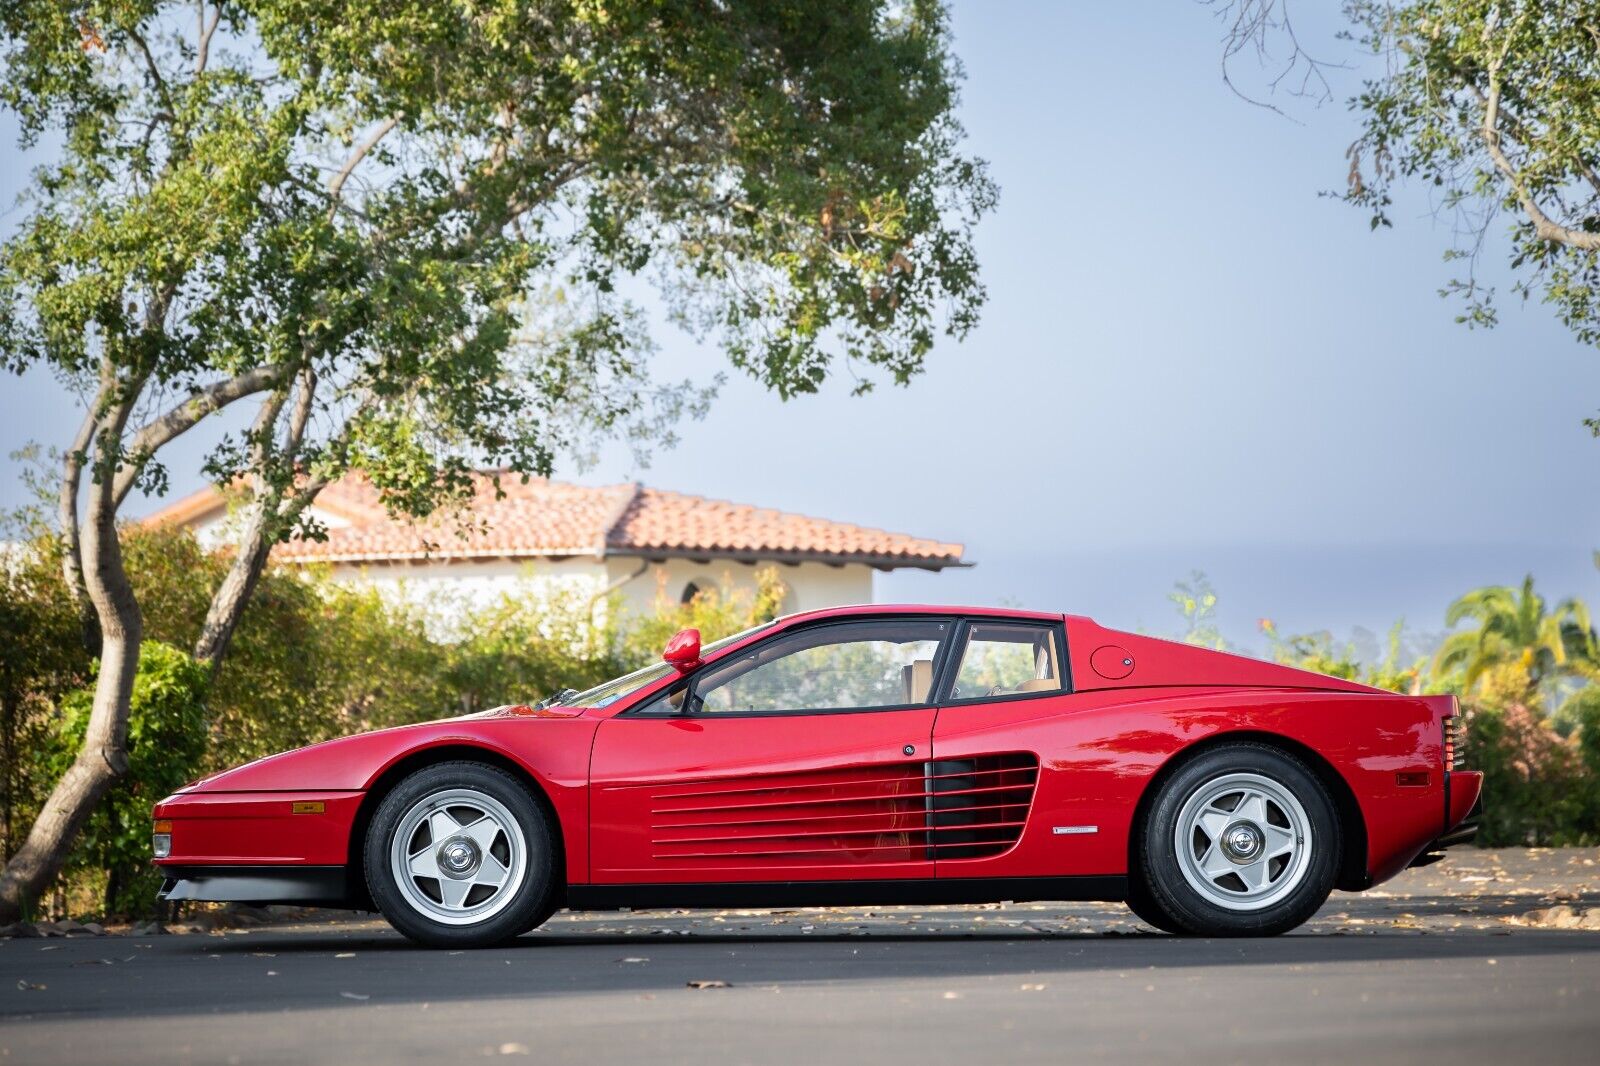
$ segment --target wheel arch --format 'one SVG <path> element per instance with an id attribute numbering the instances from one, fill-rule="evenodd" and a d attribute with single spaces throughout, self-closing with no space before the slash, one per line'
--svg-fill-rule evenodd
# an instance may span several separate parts
<path id="1" fill-rule="evenodd" d="M 1348 782 L 1326 758 L 1306 744 L 1281 734 L 1258 730 L 1233 730 L 1207 736 L 1173 753 L 1161 766 L 1145 785 L 1136 806 L 1128 837 L 1128 868 L 1131 877 L 1136 868 L 1136 852 L 1150 808 L 1162 785 L 1183 766 L 1211 750 L 1234 743 L 1256 743 L 1275 748 L 1299 759 L 1314 773 L 1332 798 L 1340 825 L 1343 844 L 1336 887 L 1343 890 L 1361 890 L 1371 885 L 1367 868 L 1368 848 L 1368 827 L 1354 793 Z"/>
<path id="2" fill-rule="evenodd" d="M 526 786 L 548 820 L 556 853 L 551 868 L 559 879 L 557 886 L 558 898 L 564 900 L 567 883 L 565 830 L 546 789 L 526 766 L 499 749 L 470 743 L 453 741 L 411 751 L 396 759 L 381 771 L 368 787 L 352 823 L 347 848 L 348 869 L 358 872 L 362 867 L 366 834 L 372 818 L 385 796 L 401 781 L 414 772 L 440 763 L 452 761 L 473 761 L 496 767 L 509 773 Z M 365 895 L 365 878 L 353 877 L 349 879 Z M 376 909 L 369 897 L 363 900 L 367 908 Z"/>

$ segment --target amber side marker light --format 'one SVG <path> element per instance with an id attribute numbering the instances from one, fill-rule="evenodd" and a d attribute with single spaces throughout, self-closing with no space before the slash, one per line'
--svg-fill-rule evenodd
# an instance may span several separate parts
<path id="1" fill-rule="evenodd" d="M 324 803 L 320 801 L 301 801 L 292 803 L 292 813 L 297 814 L 320 814 L 324 812 Z"/>
<path id="2" fill-rule="evenodd" d="M 171 852 L 171 838 L 173 823 L 169 820 L 158 820 L 153 823 L 152 844 L 152 849 L 155 858 L 164 858 L 169 856 Z"/>

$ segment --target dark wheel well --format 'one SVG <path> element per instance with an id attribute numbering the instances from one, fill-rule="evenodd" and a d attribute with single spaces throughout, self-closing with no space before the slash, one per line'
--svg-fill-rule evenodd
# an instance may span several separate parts
<path id="1" fill-rule="evenodd" d="M 1250 742 L 1268 745 L 1298 758 L 1313 771 L 1332 799 L 1340 822 L 1344 841 L 1336 887 L 1343 890 L 1358 891 L 1370 886 L 1367 868 L 1367 828 L 1358 804 L 1348 784 L 1326 759 L 1313 749 L 1282 735 L 1252 731 L 1237 731 L 1214 735 L 1185 748 L 1167 760 L 1147 784 L 1136 808 L 1128 843 L 1128 870 L 1136 870 L 1135 853 L 1149 809 L 1162 784 L 1181 767 L 1209 750 L 1235 742 Z"/>
<path id="2" fill-rule="evenodd" d="M 505 770 L 524 784 L 540 806 L 550 825 L 550 835 L 556 851 L 552 867 L 557 877 L 558 906 L 564 903 L 566 880 L 565 852 L 562 825 L 548 796 L 535 778 L 515 761 L 496 751 L 467 744 L 454 744 L 423 749 L 406 756 L 384 771 L 368 790 L 356 814 L 347 843 L 347 861 L 349 870 L 358 871 L 361 866 L 365 838 L 373 815 L 384 798 L 398 783 L 413 772 L 441 762 L 463 760 L 479 762 Z M 352 888 L 363 897 L 355 902 L 363 909 L 376 910 L 375 904 L 366 895 L 364 878 L 350 877 Z"/>

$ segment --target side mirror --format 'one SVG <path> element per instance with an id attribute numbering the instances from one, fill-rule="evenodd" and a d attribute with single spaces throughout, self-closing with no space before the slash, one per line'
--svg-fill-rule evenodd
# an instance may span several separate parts
<path id="1" fill-rule="evenodd" d="M 688 673 L 701 666 L 701 639 L 700 630 L 693 628 L 685 628 L 676 633 L 667 644 L 662 655 L 662 659 L 681 673 Z"/>

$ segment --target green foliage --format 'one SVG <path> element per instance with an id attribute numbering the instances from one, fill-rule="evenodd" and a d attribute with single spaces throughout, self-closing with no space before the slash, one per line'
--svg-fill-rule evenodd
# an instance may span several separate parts
<path id="1" fill-rule="evenodd" d="M 1202 571 L 1196 570 L 1187 581 L 1176 582 L 1168 598 L 1177 608 L 1184 620 L 1185 628 L 1179 638 L 1186 643 L 1218 650 L 1226 650 L 1227 644 L 1216 621 L 1217 596 L 1208 578 Z"/>
<path id="2" fill-rule="evenodd" d="M 35 755 L 47 746 L 54 695 L 84 685 L 89 677 L 90 659 L 83 646 L 82 620 L 75 603 L 62 583 L 59 559 L 50 542 L 43 542 L 36 551 L 0 547 L 0 833 L 0 857 L 11 857 L 36 812 L 35 798 L 48 783 L 48 770 Z"/>
<path id="3" fill-rule="evenodd" d="M 1436 652 L 1434 669 L 1441 677 L 1460 673 L 1465 691 L 1479 686 L 1488 672 L 1499 668 L 1503 678 L 1508 667 L 1524 678 L 1523 702 L 1535 701 L 1541 684 L 1564 672 L 1570 672 L 1577 664 L 1595 661 L 1595 637 L 1586 605 L 1578 599 L 1566 599 L 1548 611 L 1544 598 L 1535 592 L 1532 575 L 1527 576 L 1520 588 L 1493 586 L 1473 590 L 1450 604 L 1445 616 L 1446 624 L 1453 627 L 1465 620 L 1475 620 L 1477 627 L 1452 633 Z"/>
<path id="4" fill-rule="evenodd" d="M 660 438 L 677 414 L 700 412 L 712 386 L 653 382 L 643 310 L 621 294 L 638 280 L 654 283 L 681 323 L 719 342 L 735 365 L 785 397 L 817 390 L 841 356 L 860 380 L 910 381 L 940 331 L 965 335 L 983 302 L 971 231 L 996 198 L 982 162 L 963 154 L 955 111 L 960 71 L 938 0 L 811 0 L 746 4 L 564 0 L 280 0 L 208 6 L 172 1 L 82 4 L 66 13 L 55 0 L 17 0 L 0 10 L 0 102 L 19 117 L 23 145 L 58 136 L 58 156 L 37 170 L 14 232 L 0 247 L 0 365 L 20 371 L 42 363 L 89 388 L 111 382 L 98 407 L 130 403 L 149 415 L 219 380 L 265 397 L 263 422 L 227 437 L 206 464 L 220 484 L 249 470 L 265 498 L 293 497 L 297 485 L 363 467 L 393 508 L 422 515 L 468 491 L 467 462 L 541 473 L 604 433 L 641 445 Z M 132 427 L 96 438 L 100 472 L 124 467 L 158 490 L 167 475 Z M 271 538 L 286 536 L 301 510 L 275 511 Z"/>
<path id="5" fill-rule="evenodd" d="M 610 617 L 590 598 L 575 594 L 537 595 L 527 588 L 502 595 L 492 604 L 469 612 L 457 626 L 464 636 L 449 648 L 445 679 L 448 687 L 459 694 L 461 710 L 471 711 L 512 701 L 533 702 L 568 688 L 584 690 L 633 669 L 618 653 L 616 625 L 596 616 Z"/>
<path id="6" fill-rule="evenodd" d="M 1593 168 L 1600 155 L 1600 54 L 1595 47 L 1595 12 L 1589 0 L 1528 0 L 1508 4 L 1490 0 L 1413 0 L 1398 4 L 1351 0 L 1345 10 L 1362 44 L 1385 60 L 1385 75 L 1368 82 L 1352 103 L 1362 115 L 1362 134 L 1351 149 L 1349 201 L 1370 211 L 1373 225 L 1389 225 L 1392 188 L 1398 180 L 1416 180 L 1431 187 L 1435 202 L 1455 216 L 1460 242 L 1448 256 L 1468 263 L 1468 273 L 1444 290 L 1466 299 L 1463 323 L 1493 325 L 1492 295 L 1471 274 L 1488 228 L 1503 219 L 1510 225 L 1512 265 L 1521 275 L 1516 287 L 1523 296 L 1539 294 L 1585 344 L 1600 343 L 1600 269 L 1595 256 L 1600 244 L 1600 179 Z"/>
<path id="7" fill-rule="evenodd" d="M 636 669 L 656 661 L 669 639 L 681 628 L 695 628 L 700 631 L 703 643 L 708 644 L 778 617 L 788 590 L 775 567 L 766 567 L 756 572 L 755 593 L 735 588 L 729 581 L 701 590 L 687 604 L 672 602 L 663 585 L 658 588 L 652 615 L 621 619 L 620 653 L 625 669 Z"/>
<path id="8" fill-rule="evenodd" d="M 1281 636 L 1271 619 L 1262 618 L 1257 624 L 1270 641 L 1272 659 L 1283 664 L 1402 693 L 1418 693 L 1429 662 L 1425 656 L 1406 666 L 1402 665 L 1402 637 L 1405 622 L 1398 620 L 1388 633 L 1386 655 L 1379 663 L 1364 663 L 1360 658 L 1353 642 L 1338 647 L 1330 632 Z"/>
<path id="9" fill-rule="evenodd" d="M 131 697 L 127 733 L 128 772 L 114 785 L 78 838 L 73 861 L 106 874 L 105 908 L 113 913 L 132 896 L 135 906 L 145 906 L 159 880 L 150 866 L 150 809 L 155 802 L 197 776 L 206 747 L 206 718 L 203 700 L 209 677 L 208 669 L 177 648 L 152 639 L 143 643 Z M 65 697 L 51 761 L 56 776 L 64 772 L 83 742 L 93 698 L 92 689 L 83 688 Z"/>

